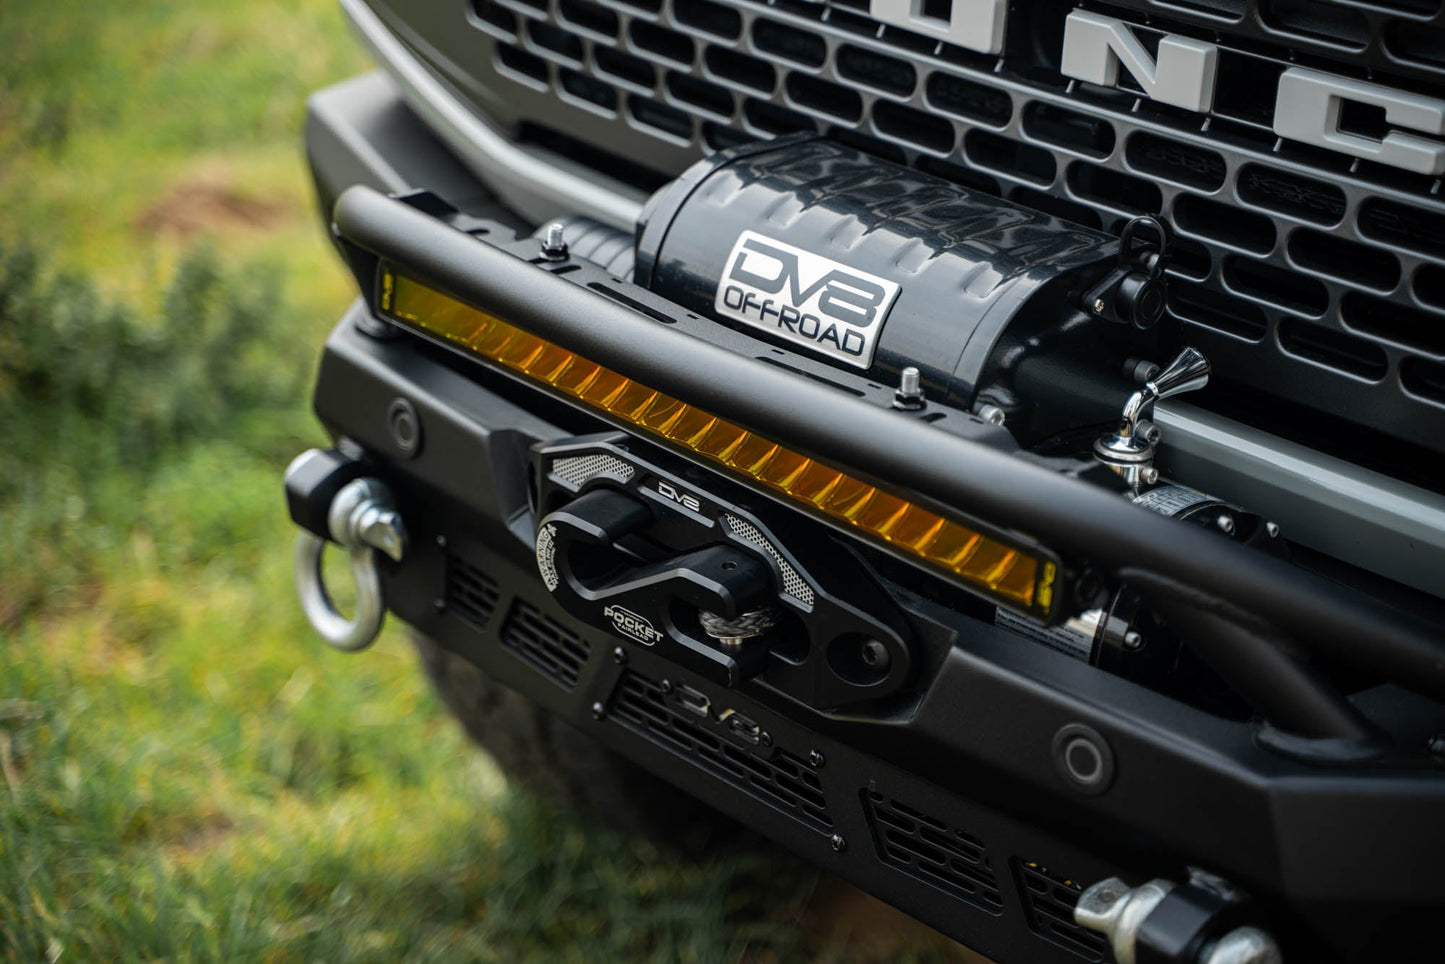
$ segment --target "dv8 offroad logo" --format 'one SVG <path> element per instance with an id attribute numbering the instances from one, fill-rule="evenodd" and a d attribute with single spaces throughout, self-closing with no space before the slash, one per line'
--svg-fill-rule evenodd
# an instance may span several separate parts
<path id="1" fill-rule="evenodd" d="M 871 365 L 879 331 L 900 289 L 898 284 L 748 230 L 739 236 L 729 256 L 715 296 L 715 311 L 720 315 L 772 333 L 864 370 Z"/>

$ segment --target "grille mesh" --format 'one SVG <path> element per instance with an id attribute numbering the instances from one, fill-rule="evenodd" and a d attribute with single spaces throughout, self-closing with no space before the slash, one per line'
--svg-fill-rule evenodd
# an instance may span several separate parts
<path id="1" fill-rule="evenodd" d="M 743 519 L 729 513 L 724 517 L 729 530 L 739 538 L 761 548 L 772 556 L 779 566 L 782 574 L 783 592 L 808 606 L 815 602 L 815 593 L 808 583 L 777 549 L 755 526 Z"/>
<path id="2" fill-rule="evenodd" d="M 1270 130 L 1271 95 L 1281 71 L 1291 62 L 1427 93 L 1445 81 L 1445 29 L 1440 0 L 1383 0 L 1368 7 L 1322 0 L 1117 0 L 1107 13 L 1222 44 L 1215 112 L 1208 117 L 1149 101 L 1131 92 L 1069 83 L 1058 73 L 1057 58 L 1067 3 L 1014 4 L 1003 58 L 986 57 L 880 24 L 864 16 L 867 0 L 835 0 L 831 5 L 788 0 L 475 0 L 473 24 L 489 37 L 496 72 L 537 95 L 517 90 L 520 111 L 556 118 L 553 96 L 591 114 L 585 130 L 606 133 L 605 147 L 676 172 L 681 160 L 747 140 L 800 130 L 823 130 L 878 154 L 1115 233 L 1126 218 L 1143 213 L 1164 213 L 1181 233 L 1175 274 L 1170 303 L 1172 340 L 1195 343 L 1210 355 L 1221 377 L 1437 449 L 1445 449 L 1445 212 L 1437 180 L 1279 141 Z"/>
<path id="3" fill-rule="evenodd" d="M 692 761 L 703 769 L 821 831 L 831 831 L 833 824 L 818 776 L 801 757 L 781 747 L 773 747 L 766 757 L 734 745 L 721 735 L 719 725 L 709 717 L 700 716 L 681 709 L 669 701 L 660 684 L 635 671 L 626 672 L 612 697 L 611 717 L 634 732 Z"/>
<path id="4" fill-rule="evenodd" d="M 624 483 L 631 479 L 635 472 L 632 466 L 609 454 L 600 453 L 591 455 L 559 458 L 552 461 L 551 472 L 574 488 L 579 488 L 588 481 L 594 478 L 601 477 Z"/>
<path id="5" fill-rule="evenodd" d="M 862 790 L 862 800 L 879 859 L 990 913 L 1000 913 L 1003 899 L 985 847 L 976 837 L 905 804 L 871 790 Z"/>

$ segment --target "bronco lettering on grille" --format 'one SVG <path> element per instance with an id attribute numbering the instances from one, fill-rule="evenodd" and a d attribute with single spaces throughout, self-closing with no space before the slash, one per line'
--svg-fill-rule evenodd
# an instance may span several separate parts
<path id="1" fill-rule="evenodd" d="M 1445 144 L 1436 139 L 1445 134 L 1445 100 L 1397 91 L 1383 86 L 1292 66 L 1281 74 L 1274 111 L 1273 132 L 1283 137 L 1417 173 L 1436 176 L 1445 174 Z M 1060 70 L 1064 75 L 1102 86 L 1117 86 L 1121 65 L 1148 98 L 1197 112 L 1207 112 L 1212 108 L 1219 63 L 1217 45 L 1171 34 L 1163 35 L 1152 58 L 1130 25 L 1118 19 L 1075 9 L 1066 19 Z M 1340 117 L 1346 102 L 1382 108 L 1392 130 L 1379 139 L 1341 130 Z"/>

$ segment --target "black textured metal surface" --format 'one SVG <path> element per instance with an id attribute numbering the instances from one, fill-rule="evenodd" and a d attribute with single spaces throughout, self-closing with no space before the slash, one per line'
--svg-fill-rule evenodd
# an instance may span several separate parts
<path id="1" fill-rule="evenodd" d="M 759 753 L 733 744 L 711 721 L 707 705 L 694 697 L 691 710 L 683 708 L 684 704 L 669 700 L 662 683 L 630 670 L 624 674 L 612 696 L 611 715 L 618 722 L 647 739 L 662 745 L 717 777 L 817 829 L 828 832 L 834 825 L 818 774 L 799 756 L 779 746 Z"/>
<path id="2" fill-rule="evenodd" d="M 575 686 L 590 654 L 590 644 L 568 628 L 523 600 L 516 600 L 500 635 L 501 644 L 568 691 Z"/>
<path id="3" fill-rule="evenodd" d="M 1035 861 L 1015 857 L 1013 863 L 1018 889 L 1029 926 L 1034 932 L 1074 953 L 1084 960 L 1095 962 L 1104 961 L 1108 943 L 1102 935 L 1084 928 L 1074 922 L 1073 915 L 1082 887 L 1078 881 L 1053 871 Z"/>
<path id="4" fill-rule="evenodd" d="M 1193 343 L 1209 354 L 1221 379 L 1436 450 L 1445 449 L 1445 209 L 1436 180 L 1281 141 L 1270 130 L 1268 114 L 1279 75 L 1291 63 L 1438 96 L 1445 76 L 1440 0 L 1392 0 L 1371 5 L 1309 0 L 1129 0 L 1093 10 L 1221 44 L 1220 83 L 1213 115 L 1196 114 L 1119 91 L 1070 83 L 1057 72 L 1063 21 L 1072 5 L 1051 1 L 1011 7 L 1005 54 L 990 58 L 879 24 L 856 10 L 866 2 L 651 0 L 430 0 L 403 9 L 417 51 L 498 123 L 554 147 L 570 145 L 614 172 L 623 161 L 672 177 L 699 156 L 737 143 L 799 130 L 817 130 L 970 186 L 1116 233 L 1128 216 L 1160 212 L 1181 234 L 1165 340 Z"/>
<path id="5" fill-rule="evenodd" d="M 495 581 L 484 572 L 454 554 L 449 554 L 446 561 L 446 576 L 447 582 L 446 597 L 447 603 L 458 615 L 479 628 L 485 628 L 494 612 L 500 596 L 500 591 Z"/>
<path id="6" fill-rule="evenodd" d="M 892 385 L 903 366 L 919 366 L 930 397 L 947 397 L 955 404 L 970 405 L 1000 342 L 1020 343 L 1079 314 L 1084 295 L 1118 260 L 1118 244 L 1106 234 L 897 165 L 827 139 L 779 142 L 776 151 L 757 146 L 728 161 L 709 161 L 649 203 L 639 241 L 639 263 L 650 263 L 650 289 L 680 305 L 737 327 L 744 323 L 719 315 L 714 306 L 720 279 L 729 279 L 734 242 L 746 230 L 899 284 L 898 296 L 875 323 L 841 325 L 855 332 L 879 327 L 871 377 Z M 776 338 L 783 325 L 756 318 L 748 329 Z"/>
<path id="7" fill-rule="evenodd" d="M 999 914 L 1005 905 L 986 847 L 977 837 L 902 802 L 866 788 L 860 796 L 879 859 L 990 913 Z"/>

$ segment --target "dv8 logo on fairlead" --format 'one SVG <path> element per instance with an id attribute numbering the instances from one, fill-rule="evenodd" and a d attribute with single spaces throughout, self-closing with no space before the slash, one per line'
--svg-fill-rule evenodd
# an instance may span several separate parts
<path id="1" fill-rule="evenodd" d="M 878 334 L 900 289 L 896 283 L 748 230 L 739 236 L 727 260 L 724 275 L 716 292 L 714 309 L 720 315 L 772 333 L 853 366 L 866 369 L 872 364 Z"/>

